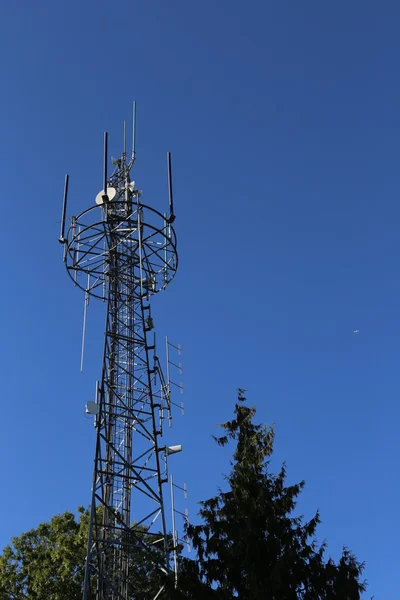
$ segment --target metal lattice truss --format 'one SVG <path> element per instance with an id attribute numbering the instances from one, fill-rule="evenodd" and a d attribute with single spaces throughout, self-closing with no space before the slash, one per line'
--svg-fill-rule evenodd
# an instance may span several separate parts
<path id="1" fill-rule="evenodd" d="M 165 288 L 175 274 L 177 266 L 176 239 L 171 223 L 157 211 L 140 203 L 140 194 L 129 180 L 129 168 L 120 164 L 109 183 L 108 196 L 104 195 L 104 202 L 91 208 L 72 220 L 65 246 L 65 259 L 68 271 L 73 279 L 87 294 L 107 301 L 107 315 L 102 377 L 97 394 L 98 411 L 95 420 L 97 434 L 91 517 L 84 597 L 102 600 L 136 598 L 132 589 L 131 559 L 138 548 L 159 570 L 161 575 L 169 570 L 169 553 L 161 485 L 166 481 L 166 459 L 160 444 L 163 420 L 170 410 L 169 386 L 164 380 L 151 331 L 153 327 L 149 300 L 153 294 Z M 155 596 L 161 597 L 163 583 Z"/>

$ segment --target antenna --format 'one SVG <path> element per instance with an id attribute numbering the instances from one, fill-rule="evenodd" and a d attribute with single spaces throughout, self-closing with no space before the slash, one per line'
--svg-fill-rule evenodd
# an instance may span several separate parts
<path id="1" fill-rule="evenodd" d="M 123 153 L 124 159 L 125 161 L 126 155 L 126 120 L 124 120 L 123 126 L 123 130 L 124 134 L 123 135 Z"/>
<path id="2" fill-rule="evenodd" d="M 177 363 L 173 362 L 170 358 L 169 348 L 172 347 L 177 351 L 178 356 L 182 355 L 181 354 L 181 348 L 180 344 L 176 345 L 170 342 L 167 335 L 166 340 L 166 353 L 167 375 L 167 387 L 169 398 L 171 397 L 171 385 L 179 389 L 181 395 L 183 395 L 183 384 L 180 380 L 179 384 L 172 380 L 170 374 L 170 366 L 176 367 L 174 368 L 178 370 L 179 375 L 182 375 L 183 373 L 182 363 L 180 361 Z M 184 414 L 184 405 L 182 401 L 180 406 L 182 415 Z M 170 399 L 170 404 L 178 407 L 178 404 Z"/>
<path id="3" fill-rule="evenodd" d="M 103 192 L 104 190 L 103 200 L 106 201 L 108 200 L 107 191 L 107 186 L 108 182 L 107 171 L 108 149 L 108 133 L 104 131 L 104 152 L 103 173 Z"/>
<path id="4" fill-rule="evenodd" d="M 64 192 L 62 208 L 62 214 L 61 227 L 59 241 L 60 243 L 64 244 L 66 240 L 65 239 L 65 222 L 66 218 L 67 200 L 68 192 L 69 176 L 67 173 L 65 176 Z"/>
<path id="5" fill-rule="evenodd" d="M 171 473 L 170 478 L 171 500 L 172 531 L 173 541 L 173 552 L 174 574 L 174 582 L 175 588 L 177 588 L 178 580 L 178 575 L 177 552 L 177 534 L 175 524 L 175 510 L 174 487 L 173 476 Z"/>
<path id="6" fill-rule="evenodd" d="M 166 338 L 166 370 L 167 374 L 166 387 L 167 400 L 168 418 L 169 427 L 172 427 L 172 421 L 171 406 L 173 403 L 171 400 L 171 383 L 170 368 L 171 362 L 169 356 L 169 348 L 170 344 L 167 335 Z"/>
<path id="7" fill-rule="evenodd" d="M 170 477 L 171 508 L 172 526 L 173 550 L 174 579 L 175 588 L 177 588 L 178 580 L 178 558 L 177 554 L 179 541 L 186 543 L 188 551 L 190 552 L 190 541 L 187 534 L 183 540 L 179 538 L 178 532 L 175 525 L 175 515 L 176 513 L 182 516 L 186 527 L 189 523 L 188 510 L 186 507 L 184 513 L 176 509 L 175 504 L 175 488 L 182 490 L 184 493 L 185 500 L 188 497 L 186 483 L 181 487 L 174 482 L 172 474 Z"/>
<path id="8" fill-rule="evenodd" d="M 77 238 L 77 241 L 72 251 L 72 264 L 74 269 L 73 276 L 74 282 L 76 286 L 77 276 L 77 272 L 76 268 L 79 252 L 79 233 L 77 237 L 76 234 L 76 217 L 74 216 L 72 217 L 71 218 L 71 225 L 70 229 L 72 238 Z"/>
<path id="9" fill-rule="evenodd" d="M 85 345 L 86 326 L 87 314 L 87 308 L 89 304 L 89 300 L 90 296 L 89 294 L 90 286 L 90 273 L 88 273 L 88 278 L 87 289 L 85 293 L 84 304 L 84 309 L 83 324 L 82 333 L 81 356 L 80 371 L 83 372 L 84 353 Z"/>
<path id="10" fill-rule="evenodd" d="M 165 261 L 164 270 L 164 281 L 167 282 L 168 280 L 168 260 L 167 243 L 167 239 L 164 242 L 164 263 Z M 167 238 L 168 234 L 168 226 L 167 217 L 166 213 L 163 214 L 164 220 L 164 225 L 165 237 Z"/>
<path id="11" fill-rule="evenodd" d="M 173 203 L 172 177 L 171 154 L 170 152 L 167 152 L 167 158 L 168 176 L 168 180 L 169 202 L 169 212 L 170 212 L 168 220 L 169 223 L 173 223 L 175 219 Z"/>
<path id="12" fill-rule="evenodd" d="M 133 101 L 132 114 L 132 160 L 136 159 L 135 158 L 135 153 L 136 133 L 136 101 Z"/>

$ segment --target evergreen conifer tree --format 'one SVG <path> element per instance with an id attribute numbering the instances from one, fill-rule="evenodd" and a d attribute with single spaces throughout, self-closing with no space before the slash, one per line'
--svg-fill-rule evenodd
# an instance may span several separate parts
<path id="1" fill-rule="evenodd" d="M 326 544 L 318 546 L 314 538 L 320 519 L 318 511 L 309 522 L 293 514 L 305 482 L 292 485 L 286 484 L 286 470 L 284 465 L 276 476 L 271 472 L 269 460 L 273 452 L 274 430 L 254 423 L 255 409 L 245 405 L 244 390 L 240 389 L 233 419 L 221 425 L 225 433 L 214 440 L 222 447 L 232 440 L 235 444 L 230 474 L 225 478 L 228 489 L 201 503 L 201 524 L 189 526 L 187 531 L 198 557 L 196 562 L 186 559 L 181 561 L 180 587 L 176 597 L 199 599 L 229 600 L 236 598 L 243 600 L 358 600 L 366 585 L 360 579 L 364 567 L 346 548 L 337 564 L 331 559 L 325 560 Z"/>

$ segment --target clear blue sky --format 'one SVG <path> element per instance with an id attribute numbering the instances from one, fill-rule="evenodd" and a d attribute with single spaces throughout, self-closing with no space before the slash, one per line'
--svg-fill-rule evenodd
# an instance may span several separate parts
<path id="1" fill-rule="evenodd" d="M 64 172 L 70 173 L 70 215 L 91 205 L 102 184 L 102 131 L 109 130 L 111 153 L 119 153 L 123 118 L 129 118 L 132 98 L 138 103 L 136 180 L 147 201 L 162 209 L 166 204 L 165 151 L 172 151 L 181 270 L 166 294 L 155 299 L 154 317 L 161 338 L 166 332 L 184 348 L 186 417 L 176 420 L 173 442 L 184 444 L 184 453 L 175 459 L 177 481 L 187 479 L 190 513 L 194 518 L 197 502 L 214 493 L 228 467 L 228 455 L 216 449 L 210 436 L 216 424 L 230 417 L 238 386 L 246 388 L 249 401 L 258 405 L 258 419 L 276 423 L 276 465 L 286 459 L 290 483 L 304 478 L 308 484 L 298 508 L 308 516 L 319 507 L 323 520 L 318 539 L 328 538 L 329 552 L 336 558 L 345 543 L 365 562 L 370 594 L 385 600 L 399 596 L 399 360 L 400 82 L 400 3 L 394 0 L 276 1 L 104 1 L 3 2 L 1 17 L 0 171 L 2 183 L 2 313 L 0 454 L 2 477 L 0 545 L 58 512 L 89 503 L 95 430 L 84 414 L 84 403 L 93 396 L 94 380 L 99 377 L 104 318 L 101 306 L 90 305 L 85 372 L 78 373 L 83 299 L 64 271 L 58 237 Z"/>

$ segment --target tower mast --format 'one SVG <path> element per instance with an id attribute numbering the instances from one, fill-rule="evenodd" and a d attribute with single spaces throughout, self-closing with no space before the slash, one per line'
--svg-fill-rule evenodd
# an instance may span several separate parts
<path id="1" fill-rule="evenodd" d="M 172 548 L 168 542 L 163 496 L 163 485 L 168 479 L 166 465 L 168 455 L 180 450 L 180 446 L 167 447 L 161 443 L 165 413 L 171 414 L 170 383 L 165 381 L 156 351 L 150 302 L 151 297 L 165 288 L 175 275 L 178 262 L 172 198 L 171 157 L 167 155 L 170 212 L 167 217 L 141 201 L 141 194 L 130 177 L 135 158 L 135 109 L 134 105 L 132 153 L 127 159 L 125 122 L 123 150 L 119 159 L 113 160 L 114 172 L 108 177 L 108 135 L 104 135 L 104 161 L 103 188 L 96 198 L 96 204 L 72 220 L 65 238 L 65 217 L 67 205 L 68 177 L 65 186 L 60 241 L 64 246 L 64 262 L 73 281 L 85 291 L 85 298 L 94 297 L 106 302 L 107 310 L 101 382 L 96 386 L 95 402 L 88 402 L 87 411 L 95 416 L 96 440 L 89 533 L 83 593 L 83 600 L 132 600 L 138 598 L 163 598 L 164 580 L 169 571 Z M 156 591 L 151 597 L 143 592 L 143 574 L 134 571 L 134 558 L 139 556 L 155 567 Z"/>

